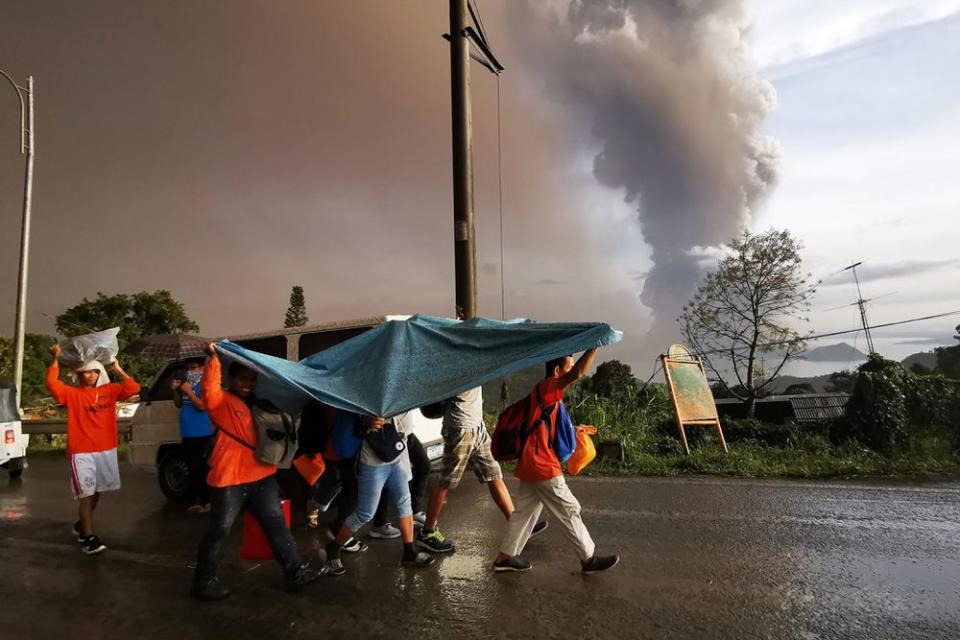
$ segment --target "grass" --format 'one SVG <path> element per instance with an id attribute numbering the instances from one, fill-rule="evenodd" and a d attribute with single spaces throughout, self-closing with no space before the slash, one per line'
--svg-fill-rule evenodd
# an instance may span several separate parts
<path id="1" fill-rule="evenodd" d="M 630 453 L 624 463 L 598 459 L 586 472 L 592 475 L 620 475 L 677 476 L 687 474 L 702 474 L 735 477 L 764 478 L 792 478 L 815 479 L 863 477 L 916 477 L 960 473 L 960 457 L 937 446 L 923 447 L 890 455 L 884 455 L 855 444 L 812 448 L 801 446 L 774 447 L 751 443 L 733 443 L 728 454 L 716 446 L 708 444 L 693 448 L 690 455 L 678 454 L 661 455 L 638 452 Z"/>

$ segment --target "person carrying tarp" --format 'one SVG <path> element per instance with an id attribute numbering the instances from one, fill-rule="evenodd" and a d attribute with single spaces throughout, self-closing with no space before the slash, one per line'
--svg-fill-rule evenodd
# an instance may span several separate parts
<path id="1" fill-rule="evenodd" d="M 492 456 L 490 436 L 483 421 L 483 400 L 481 387 L 476 387 L 461 393 L 442 404 L 443 415 L 442 434 L 444 445 L 441 474 L 429 500 L 424 524 L 418 536 L 417 543 L 422 548 L 435 553 L 455 551 L 455 545 L 442 534 L 438 527 L 438 521 L 449 491 L 457 487 L 468 467 L 472 469 L 479 482 L 486 484 L 492 498 L 505 517 L 509 520 L 514 512 L 514 505 L 505 483 L 500 465 Z M 538 521 L 531 535 L 538 535 L 548 527 L 547 521 Z M 434 412 L 439 407 L 431 406 L 428 412 Z"/>
<path id="2" fill-rule="evenodd" d="M 333 541 L 327 545 L 328 571 L 331 575 L 342 575 L 346 570 L 340 558 L 344 545 L 353 540 L 356 533 L 373 519 L 384 492 L 388 493 L 394 501 L 398 516 L 397 524 L 401 534 L 403 545 L 401 563 L 406 566 L 423 567 L 433 563 L 433 556 L 417 550 L 414 541 L 414 523 L 409 484 L 412 477 L 411 465 L 407 449 L 406 436 L 412 428 L 410 411 L 386 420 L 380 417 L 363 417 L 363 441 L 360 449 L 357 470 L 358 481 L 356 506 L 354 512 L 346 518 Z"/>
<path id="3" fill-rule="evenodd" d="M 111 383 L 103 364 L 96 360 L 83 361 L 73 372 L 76 385 L 71 387 L 60 380 L 59 359 L 63 349 L 58 343 L 49 347 L 53 358 L 47 370 L 46 385 L 54 400 L 67 407 L 67 453 L 71 471 L 71 486 L 78 503 L 79 520 L 74 525 L 73 532 L 85 555 L 101 554 L 107 547 L 93 531 L 93 516 L 102 492 L 119 490 L 121 486 L 118 463 L 117 402 L 128 399 L 140 391 L 140 385 L 123 371 L 116 359 L 111 361 L 111 369 L 122 383 Z"/>
<path id="4" fill-rule="evenodd" d="M 209 459 L 210 469 L 207 479 L 212 505 L 209 527 L 199 546 L 192 593 L 195 597 L 205 600 L 221 600 L 229 596 L 230 591 L 216 575 L 224 544 L 237 517 L 246 509 L 260 524 L 275 558 L 284 572 L 287 591 L 294 592 L 316 579 L 320 574 L 300 558 L 291 533 L 285 522 L 276 477 L 277 466 L 260 462 L 254 454 L 257 435 L 251 405 L 257 381 L 256 372 L 237 363 L 230 364 L 227 391 L 222 388 L 221 364 L 212 343 L 207 346 L 210 357 L 206 364 L 201 384 L 202 401 L 217 433 L 213 451 Z"/>
<path id="5" fill-rule="evenodd" d="M 544 506 L 560 522 L 565 536 L 577 552 L 583 573 L 592 573 L 610 569 L 620 561 L 618 555 L 600 556 L 595 554 L 595 545 L 582 519 L 580 504 L 567 486 L 558 456 L 551 441 L 551 430 L 554 434 L 557 426 L 548 419 L 543 419 L 545 408 L 560 404 L 567 387 L 585 376 L 592 366 L 597 349 L 589 349 L 575 363 L 571 355 L 548 361 L 545 366 L 546 377 L 538 383 L 529 397 L 530 407 L 525 427 L 527 434 L 515 470 L 518 479 L 517 508 L 508 521 L 507 530 L 493 564 L 494 572 L 529 571 L 532 565 L 519 556 L 536 526 Z M 556 420 L 558 412 L 554 412 L 552 420 Z"/>

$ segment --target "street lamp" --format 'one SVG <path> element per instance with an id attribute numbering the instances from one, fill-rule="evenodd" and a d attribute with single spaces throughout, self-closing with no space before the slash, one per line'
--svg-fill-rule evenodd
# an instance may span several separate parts
<path id="1" fill-rule="evenodd" d="M 34 78 L 28 75 L 26 88 L 17 84 L 9 74 L 0 69 L 0 74 L 8 80 L 16 92 L 20 103 L 21 130 L 21 154 L 26 156 L 25 184 L 23 201 L 17 300 L 14 342 L 14 379 L 17 395 L 17 406 L 20 407 L 25 341 L 26 307 L 29 252 L 30 223 L 35 142 L 34 144 Z"/>

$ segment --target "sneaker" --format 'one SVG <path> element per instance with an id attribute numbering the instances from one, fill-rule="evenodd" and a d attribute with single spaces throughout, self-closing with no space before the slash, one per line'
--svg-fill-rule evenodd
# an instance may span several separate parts
<path id="1" fill-rule="evenodd" d="M 537 522 L 532 530 L 530 538 L 534 537 L 538 535 L 548 528 L 549 524 L 547 520 L 542 520 Z"/>
<path id="2" fill-rule="evenodd" d="M 384 525 L 371 527 L 369 534 L 371 538 L 380 539 L 394 539 L 401 536 L 401 531 L 390 523 L 385 523 Z"/>
<path id="3" fill-rule="evenodd" d="M 431 531 L 425 529 L 421 529 L 416 540 L 418 546 L 428 551 L 436 553 L 444 553 L 454 551 L 456 547 L 453 543 L 445 539 L 445 538 L 438 528 Z"/>
<path id="4" fill-rule="evenodd" d="M 187 508 L 187 512 L 192 513 L 198 513 L 202 512 L 204 506 L 198 503 L 199 504 L 194 504 L 190 506 Z"/>
<path id="5" fill-rule="evenodd" d="M 426 519 L 426 512 L 420 511 L 413 514 L 413 519 L 415 526 L 419 526 L 421 527 L 425 525 Z"/>
<path id="6" fill-rule="evenodd" d="M 619 563 L 620 559 L 618 555 L 602 556 L 596 556 L 596 555 L 583 565 L 582 571 L 584 574 L 600 572 L 607 570 L 613 567 Z"/>
<path id="7" fill-rule="evenodd" d="M 80 521 L 76 521 L 73 526 L 72 533 L 78 543 L 82 543 L 85 537 L 82 532 L 82 527 Z"/>
<path id="8" fill-rule="evenodd" d="M 427 553 L 421 551 L 416 553 L 412 558 L 404 557 L 401 562 L 403 566 L 424 567 L 434 563 L 434 557 Z"/>
<path id="9" fill-rule="evenodd" d="M 191 590 L 191 593 L 195 598 L 208 601 L 214 601 L 226 599 L 230 594 L 230 590 L 222 583 L 218 577 L 215 576 L 207 580 L 195 581 Z"/>
<path id="10" fill-rule="evenodd" d="M 361 553 L 366 552 L 369 548 L 367 544 L 353 537 L 351 537 L 342 545 L 341 550 L 348 553 Z"/>
<path id="11" fill-rule="evenodd" d="M 81 547 L 81 551 L 86 555 L 95 555 L 101 553 L 107 549 L 107 548 L 96 535 L 91 535 L 83 538 Z"/>
<path id="12" fill-rule="evenodd" d="M 346 570 L 340 558 L 329 560 L 325 566 L 325 575 L 336 577 L 346 574 Z"/>
<path id="13" fill-rule="evenodd" d="M 493 563 L 493 570 L 496 572 L 525 572 L 531 570 L 532 565 L 518 556 L 512 556 L 500 561 L 498 561 Z"/>
<path id="14" fill-rule="evenodd" d="M 319 528 L 319 510 L 311 511 L 306 517 L 306 526 L 314 529 Z"/>
<path id="15" fill-rule="evenodd" d="M 309 562 L 304 562 L 296 568 L 294 572 L 287 576 L 285 587 L 287 592 L 294 593 L 301 591 L 306 585 L 318 579 L 324 572 L 324 570 L 319 571 L 313 568 Z"/>

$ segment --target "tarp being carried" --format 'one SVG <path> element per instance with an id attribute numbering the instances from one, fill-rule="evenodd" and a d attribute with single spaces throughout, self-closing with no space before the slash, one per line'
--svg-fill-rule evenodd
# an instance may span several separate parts
<path id="1" fill-rule="evenodd" d="M 536 323 L 526 320 L 501 321 L 481 318 L 464 321 L 420 315 L 402 321 L 391 321 L 296 363 L 245 349 L 229 341 L 220 342 L 217 349 L 225 359 L 233 359 L 261 373 L 256 395 L 270 398 L 289 410 L 301 406 L 311 397 L 338 408 L 362 414 L 390 417 L 411 409 L 449 398 L 463 391 L 557 357 L 619 342 L 623 334 L 602 323 Z"/>

